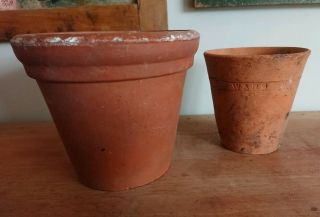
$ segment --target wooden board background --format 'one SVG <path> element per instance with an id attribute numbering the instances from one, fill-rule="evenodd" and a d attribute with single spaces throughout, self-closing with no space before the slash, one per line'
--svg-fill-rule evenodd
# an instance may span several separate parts
<path id="1" fill-rule="evenodd" d="M 210 116 L 190 116 L 180 118 L 172 165 L 165 175 L 151 184 L 128 191 L 116 192 L 106 192 L 89 189 L 79 182 L 68 158 L 53 123 L 0 124 L 0 217 L 7 217 L 320 217 L 320 112 L 290 114 L 288 126 L 278 151 L 268 155 L 249 155 L 235 153 L 225 149 L 219 145 L 219 138 L 214 118 Z"/>
<path id="2" fill-rule="evenodd" d="M 86 6 L 63 8 L 15 10 L 0 11 L 0 41 L 5 41 L 9 40 L 15 35 L 29 33 L 60 32 L 81 31 L 107 31 L 130 30 L 142 30 L 146 31 L 159 30 L 165 30 L 168 28 L 167 15 L 167 7 L 166 0 L 138 0 L 137 4 L 113 4 L 102 6 Z"/>
<path id="3" fill-rule="evenodd" d="M 308 4 L 320 4 L 320 0 L 194 0 L 195 7 L 198 8 L 219 7 L 233 7 L 254 6 L 259 6 L 278 5 L 287 5 Z"/>
<path id="4" fill-rule="evenodd" d="M 8 40 L 15 35 L 19 34 L 28 33 L 55 32 L 82 31 L 97 31 L 120 30 L 135 30 L 139 29 L 139 23 L 138 21 L 139 17 L 137 7 L 135 4 L 129 5 L 96 6 L 85 7 L 65 8 L 43 9 L 19 11 L 21 10 L 4 11 L 0 12 L 0 40 Z"/>

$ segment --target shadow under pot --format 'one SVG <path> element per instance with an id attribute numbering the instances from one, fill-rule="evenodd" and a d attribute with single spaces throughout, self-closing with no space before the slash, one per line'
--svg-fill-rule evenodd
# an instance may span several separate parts
<path id="1" fill-rule="evenodd" d="M 99 32 L 55 33 L 18 35 L 11 40 L 11 44 L 17 57 L 23 64 L 26 71 L 29 76 L 36 79 L 51 113 L 68 154 L 81 181 L 88 186 L 95 189 L 117 191 L 141 186 L 151 182 L 163 175 L 170 165 L 173 147 L 175 140 L 181 100 L 186 70 L 192 66 L 194 55 L 198 47 L 199 34 L 194 31 L 129 32 Z"/>
<path id="2" fill-rule="evenodd" d="M 310 54 L 310 50 L 304 48 L 288 47 L 255 47 L 251 48 L 236 48 L 213 50 L 205 52 L 205 56 L 211 87 L 214 105 L 215 115 L 222 145 L 228 149 L 237 152 L 251 154 L 265 154 L 273 152 L 278 149 L 280 141 L 286 126 L 287 121 L 301 76 L 306 62 Z"/>

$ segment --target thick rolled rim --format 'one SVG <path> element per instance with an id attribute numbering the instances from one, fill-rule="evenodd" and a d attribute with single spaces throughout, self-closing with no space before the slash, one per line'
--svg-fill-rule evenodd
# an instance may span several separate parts
<path id="1" fill-rule="evenodd" d="M 311 50 L 301 47 L 242 47 L 238 48 L 233 48 L 217 49 L 209 50 L 204 53 L 205 56 L 220 57 L 243 58 L 248 57 L 252 58 L 253 57 L 266 57 L 281 56 L 285 56 L 299 54 L 311 53 Z"/>
<path id="2" fill-rule="evenodd" d="M 12 38 L 10 42 L 14 46 L 27 46 L 31 47 L 52 46 L 82 46 L 101 44 L 109 44 L 144 43 L 152 43 L 184 41 L 194 40 L 199 38 L 199 33 L 193 30 L 170 30 L 166 31 L 112 31 L 90 32 L 72 32 L 50 33 L 46 33 L 26 34 L 18 35 Z"/>

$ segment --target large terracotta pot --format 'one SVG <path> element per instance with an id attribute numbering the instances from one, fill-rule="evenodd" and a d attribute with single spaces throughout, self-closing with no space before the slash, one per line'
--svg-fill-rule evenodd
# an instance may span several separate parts
<path id="1" fill-rule="evenodd" d="M 215 114 L 222 145 L 231 150 L 236 152 L 254 154 L 264 154 L 274 152 L 279 146 L 280 140 L 285 128 L 287 120 L 305 64 L 310 53 L 308 49 L 303 48 L 277 47 L 258 47 L 256 48 L 234 48 L 228 49 L 212 50 L 205 52 L 205 56 L 213 97 Z"/>
<path id="2" fill-rule="evenodd" d="M 36 79 L 46 101 L 69 156 L 82 182 L 89 187 L 104 190 L 122 190 L 144 185 L 158 178 L 165 173 L 170 164 L 175 139 L 180 106 L 186 70 L 192 66 L 194 55 L 198 47 L 199 35 L 196 31 L 160 31 L 158 32 L 98 32 L 33 34 L 17 36 L 10 40 L 16 56 L 23 64 L 28 75 Z"/>

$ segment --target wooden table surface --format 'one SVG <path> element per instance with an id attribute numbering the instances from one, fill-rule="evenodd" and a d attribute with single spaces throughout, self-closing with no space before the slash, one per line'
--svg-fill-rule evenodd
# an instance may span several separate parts
<path id="1" fill-rule="evenodd" d="M 277 152 L 267 155 L 254 156 L 234 153 L 225 149 L 220 146 L 216 125 L 212 116 L 193 116 L 181 117 L 180 121 L 172 166 L 166 174 L 154 183 L 130 191 L 114 193 L 92 190 L 80 184 L 77 179 L 53 124 L 49 123 L 0 124 L 0 217 L 125 217 L 202 217 L 220 216 L 253 217 L 268 216 L 272 217 L 311 216 L 320 216 L 320 113 L 316 112 L 292 114 L 281 147 Z"/>

